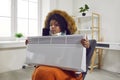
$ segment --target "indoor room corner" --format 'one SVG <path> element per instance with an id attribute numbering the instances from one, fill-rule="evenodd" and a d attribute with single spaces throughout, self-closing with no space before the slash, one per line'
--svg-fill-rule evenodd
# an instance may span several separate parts
<path id="1" fill-rule="evenodd" d="M 27 51 L 25 43 L 25 41 L 28 37 L 29 36 L 41 36 L 42 34 L 42 30 L 45 24 L 44 23 L 46 16 L 47 15 L 49 11 L 51 11 L 55 9 L 63 10 L 73 17 L 75 21 L 77 26 L 77 30 L 76 34 L 86 34 L 89 40 L 94 39 L 97 41 L 97 45 L 96 45 L 87 74 L 84 80 L 119 80 L 120 78 L 120 36 L 119 38 L 120 30 L 119 32 L 120 28 L 119 20 L 120 16 L 119 17 L 120 12 L 119 5 L 120 1 L 118 0 L 104 0 L 106 1 L 100 0 L 5 0 L 1 0 L 0 3 L 0 55 L 0 80 L 31 80 L 33 72 L 35 68 L 33 65 L 27 65 L 26 62 L 26 56 Z M 85 11 L 80 11 L 81 9 L 79 8 L 83 7 L 84 8 L 87 4 L 88 9 Z M 84 12 L 87 14 L 84 17 L 82 14 Z M 22 32 L 22 35 L 18 35 L 21 34 Z"/>

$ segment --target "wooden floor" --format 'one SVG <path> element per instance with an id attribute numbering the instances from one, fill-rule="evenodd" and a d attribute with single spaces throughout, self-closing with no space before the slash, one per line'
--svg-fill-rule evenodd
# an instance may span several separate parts
<path id="1" fill-rule="evenodd" d="M 22 69 L 8 72 L 2 73 L 0 73 L 0 80 L 31 80 L 32 72 L 33 72 L 33 68 L 25 68 L 27 69 Z M 95 69 L 92 73 L 88 72 L 87 77 L 86 75 L 85 80 L 120 80 L 120 74 L 116 73 L 114 73 L 102 70 Z"/>

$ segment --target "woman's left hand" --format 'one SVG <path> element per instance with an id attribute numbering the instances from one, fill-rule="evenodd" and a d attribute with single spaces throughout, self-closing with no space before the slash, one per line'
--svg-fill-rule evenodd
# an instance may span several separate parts
<path id="1" fill-rule="evenodd" d="M 88 38 L 84 39 L 83 40 L 82 38 L 81 43 L 85 48 L 89 48 L 90 46 L 90 44 Z"/>

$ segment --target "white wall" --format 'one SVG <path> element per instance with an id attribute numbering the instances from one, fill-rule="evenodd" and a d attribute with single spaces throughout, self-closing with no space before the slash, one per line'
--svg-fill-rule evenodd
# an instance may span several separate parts
<path id="1" fill-rule="evenodd" d="M 117 42 L 119 42 L 120 44 L 120 38 L 118 34 L 120 34 L 120 26 L 119 22 L 120 16 L 119 17 L 120 11 L 119 7 L 120 0 L 88 0 L 53 0 L 52 2 L 49 0 L 43 0 L 44 5 L 42 5 L 43 11 L 43 13 L 41 13 L 45 16 L 41 17 L 44 19 L 46 15 L 50 10 L 55 9 L 61 9 L 66 11 L 71 15 L 79 15 L 78 10 L 79 12 L 79 7 L 85 3 L 87 3 L 90 7 L 90 11 L 88 12 L 96 12 L 100 14 L 101 16 L 101 26 L 102 36 L 104 39 L 104 41 Z M 26 50 L 24 49 L 14 49 L 10 50 L 0 50 L 0 72 L 3 72 L 17 69 L 21 68 L 25 61 L 26 54 Z M 115 72 L 119 72 L 120 74 L 120 51 L 116 51 L 106 50 L 104 52 L 103 62 L 103 66 L 102 68 L 107 70 Z"/>
<path id="2" fill-rule="evenodd" d="M 73 4 L 74 0 L 56 0 L 57 4 L 56 8 L 57 6 L 57 9 L 65 10 L 68 14 L 72 15 L 73 13 Z"/>
<path id="3" fill-rule="evenodd" d="M 40 2 L 42 3 L 41 6 L 42 15 L 41 13 L 42 17 L 41 16 L 42 19 L 41 20 L 42 26 L 39 27 L 43 27 L 41 29 L 44 27 L 44 23 L 46 16 L 50 10 L 50 0 L 43 0 Z"/>
<path id="4" fill-rule="evenodd" d="M 119 38 L 120 30 L 120 24 L 119 20 L 120 18 L 119 13 L 120 15 L 120 9 L 119 9 L 120 7 L 119 2 L 120 4 L 120 0 L 103 0 L 105 1 L 101 0 L 76 0 L 74 3 L 74 7 L 73 12 L 74 10 L 74 15 L 79 15 L 78 10 L 79 12 L 78 8 L 85 4 L 88 4 L 90 7 L 90 9 L 88 13 L 91 12 L 96 12 L 100 14 L 101 16 L 101 31 L 102 37 L 105 42 L 107 41 L 108 42 L 116 42 L 120 43 L 120 36 Z M 120 51 L 104 50 L 103 65 L 102 69 L 103 67 L 103 69 L 111 71 L 120 73 Z"/>
<path id="5" fill-rule="evenodd" d="M 74 3 L 74 10 L 73 8 L 74 15 L 78 15 L 81 14 L 77 11 L 79 11 L 79 7 L 83 6 L 84 4 L 88 4 L 90 6 L 90 10 L 87 12 L 88 14 L 92 12 L 95 12 L 100 14 L 101 16 L 101 27 L 102 33 L 101 31 L 102 36 L 104 39 L 104 41 L 116 42 L 120 42 L 120 37 L 116 36 L 113 35 L 120 34 L 120 30 L 119 32 L 120 27 L 118 26 L 120 26 L 119 21 L 120 15 L 119 17 L 120 11 L 119 7 L 120 7 L 119 3 L 120 1 L 118 0 L 104 0 L 106 1 L 99 0 L 76 0 Z M 114 36 L 111 36 L 112 35 Z"/>
<path id="6" fill-rule="evenodd" d="M 15 49 L 0 49 L 0 73 L 9 71 L 19 69 L 21 69 L 25 62 L 26 54 L 26 49 L 24 48 L 15 48 L 17 49 L 13 48 Z"/>

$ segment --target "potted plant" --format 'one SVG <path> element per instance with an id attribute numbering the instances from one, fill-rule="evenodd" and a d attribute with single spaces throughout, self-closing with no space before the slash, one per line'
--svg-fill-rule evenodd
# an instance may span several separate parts
<path id="1" fill-rule="evenodd" d="M 19 38 L 23 37 L 23 34 L 21 33 L 15 33 L 15 37 L 18 38 Z"/>
<path id="2" fill-rule="evenodd" d="M 82 16 L 85 16 L 86 15 L 86 11 L 90 10 L 89 9 L 89 7 L 86 3 L 84 6 L 85 7 L 80 7 L 79 9 L 81 10 L 78 12 L 82 13 Z"/>

